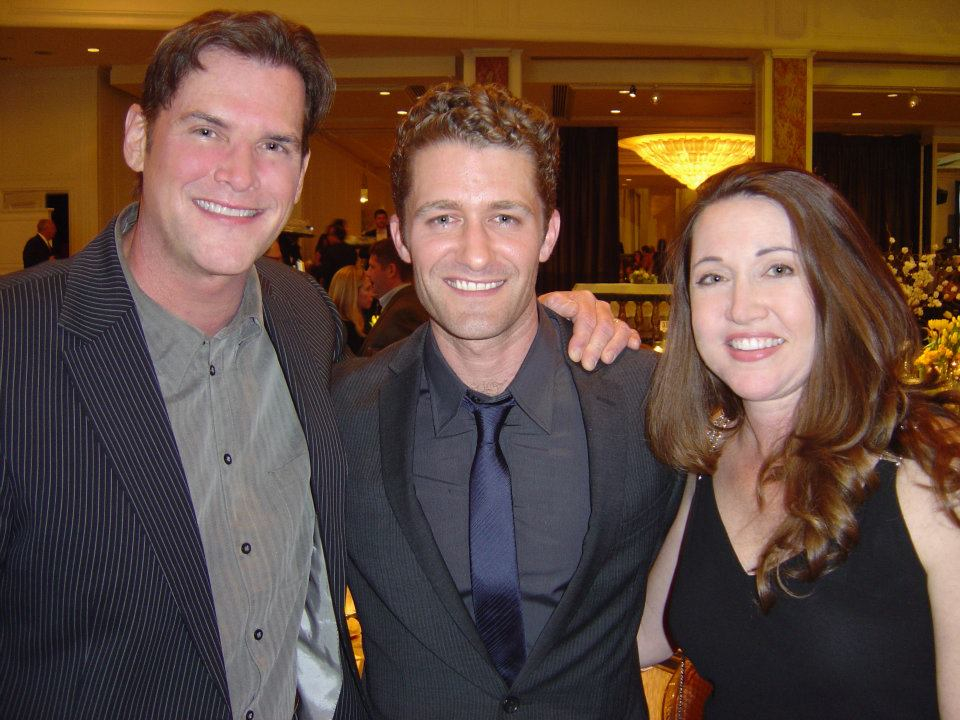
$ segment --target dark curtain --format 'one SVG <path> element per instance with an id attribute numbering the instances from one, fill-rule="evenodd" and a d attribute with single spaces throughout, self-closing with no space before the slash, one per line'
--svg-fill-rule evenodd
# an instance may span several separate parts
<path id="1" fill-rule="evenodd" d="M 561 219 L 560 237 L 551 258 L 541 266 L 538 281 L 538 292 L 571 289 L 576 282 L 617 282 L 619 266 L 619 217 L 617 129 L 612 127 L 592 128 L 560 127 L 561 148 L 558 187 L 558 207 Z"/>
<path id="2" fill-rule="evenodd" d="M 920 161 L 920 137 L 914 135 L 891 137 L 852 136 L 827 133 L 815 133 L 813 137 L 813 171 L 835 186 L 860 216 L 882 250 L 888 249 L 888 237 L 895 237 L 899 245 L 916 246 L 919 230 L 921 166 Z"/>

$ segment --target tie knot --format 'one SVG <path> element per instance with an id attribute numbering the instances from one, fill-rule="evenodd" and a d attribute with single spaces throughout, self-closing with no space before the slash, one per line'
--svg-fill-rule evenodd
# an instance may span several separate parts
<path id="1" fill-rule="evenodd" d="M 498 442 L 499 433 L 510 410 L 516 403 L 511 394 L 503 398 L 494 402 L 477 402 L 468 396 L 464 396 L 464 404 L 474 415 L 476 421 L 478 434 L 478 444 L 486 444 Z"/>

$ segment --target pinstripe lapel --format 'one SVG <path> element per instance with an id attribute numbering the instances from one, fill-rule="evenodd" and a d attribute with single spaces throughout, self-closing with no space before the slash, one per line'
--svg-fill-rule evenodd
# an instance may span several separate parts
<path id="1" fill-rule="evenodd" d="M 108 453 L 152 545 L 201 658 L 220 689 L 229 708 L 229 698 L 216 618 L 204 554 L 189 489 L 132 297 L 117 259 L 112 224 L 76 258 L 66 285 L 60 323 L 65 334 L 64 361 L 91 422 Z M 132 602 L 150 602 L 150 598 L 135 598 Z"/>
<path id="2" fill-rule="evenodd" d="M 265 326 L 272 341 L 306 439 L 311 469 L 311 487 L 338 626 L 342 657 L 353 657 L 344 621 L 343 608 L 346 582 L 344 508 L 344 491 L 347 475 L 347 460 L 336 426 L 329 391 L 331 362 L 343 340 L 338 338 L 339 319 L 330 305 L 323 307 L 321 294 L 317 293 L 315 306 L 304 307 L 302 298 L 284 297 L 280 282 L 270 282 L 270 269 L 259 266 L 263 296 Z M 312 321 L 305 321 L 302 314 L 306 308 L 312 313 Z M 329 317 L 321 318 L 326 309 Z"/>
<path id="3" fill-rule="evenodd" d="M 389 366 L 392 374 L 383 384 L 379 397 L 380 442 L 384 490 L 396 519 L 419 566 L 428 579 L 440 606 L 475 651 L 465 660 L 470 666 L 455 668 L 470 681 L 492 693 L 503 691 L 502 681 L 489 661 L 487 651 L 465 606 L 458 593 L 417 498 L 412 479 L 412 457 L 410 451 L 414 445 L 414 428 L 426 327 L 416 332 Z M 408 609 L 412 616 L 406 619 L 415 625 L 425 622 L 434 624 L 440 621 L 429 598 L 412 596 Z M 438 657 L 449 659 L 456 648 L 436 646 L 433 651 Z M 425 633 L 418 636 L 422 639 L 431 635 Z"/>

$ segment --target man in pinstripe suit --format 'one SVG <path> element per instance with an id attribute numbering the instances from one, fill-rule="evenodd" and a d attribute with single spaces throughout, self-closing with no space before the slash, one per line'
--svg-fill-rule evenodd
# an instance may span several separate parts
<path id="1" fill-rule="evenodd" d="M 343 618 L 345 583 L 343 491 L 347 470 L 327 391 L 330 367 L 343 348 L 341 323 L 333 303 L 308 277 L 259 258 L 282 229 L 300 192 L 309 156 L 308 139 L 324 115 L 335 86 L 311 32 L 270 14 L 211 12 L 176 29 L 162 41 L 147 72 L 142 103 L 129 109 L 125 126 L 124 159 L 143 176 L 140 202 L 125 209 L 78 256 L 0 279 L 0 718 L 290 718 L 295 711 L 295 642 L 299 629 L 323 650 L 311 670 L 311 717 L 366 718 Z M 610 333 L 608 328 L 580 341 L 586 364 L 594 363 Z M 306 598 L 308 571 L 323 579 Z M 621 331 L 612 344 L 619 350 L 627 340 Z M 299 628 L 305 602 L 310 619 Z"/>
<path id="2" fill-rule="evenodd" d="M 311 564 L 326 580 L 313 602 L 317 641 L 325 648 L 323 717 L 365 718 L 343 622 L 344 578 L 342 499 L 346 460 L 331 415 L 326 378 L 343 345 L 338 312 L 308 277 L 259 259 L 285 224 L 301 189 L 309 157 L 308 139 L 327 109 L 335 85 L 311 32 L 270 14 L 212 12 L 192 20 L 163 39 L 147 72 L 143 100 L 126 115 L 124 152 L 127 163 L 142 175 L 141 195 L 72 261 L 44 265 L 0 282 L 0 718 L 290 718 L 296 710 L 295 648 Z"/>

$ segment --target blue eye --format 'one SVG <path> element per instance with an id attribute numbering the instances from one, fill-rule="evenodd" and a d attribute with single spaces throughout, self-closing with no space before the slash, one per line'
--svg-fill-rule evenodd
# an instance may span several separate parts
<path id="1" fill-rule="evenodd" d="M 783 263 L 776 263 L 768 269 L 768 274 L 778 277 L 792 275 L 794 272 L 792 267 Z"/>
<path id="2" fill-rule="evenodd" d="M 721 281 L 723 277 L 716 273 L 708 273 L 705 274 L 695 281 L 697 285 L 704 286 L 709 286 Z"/>

